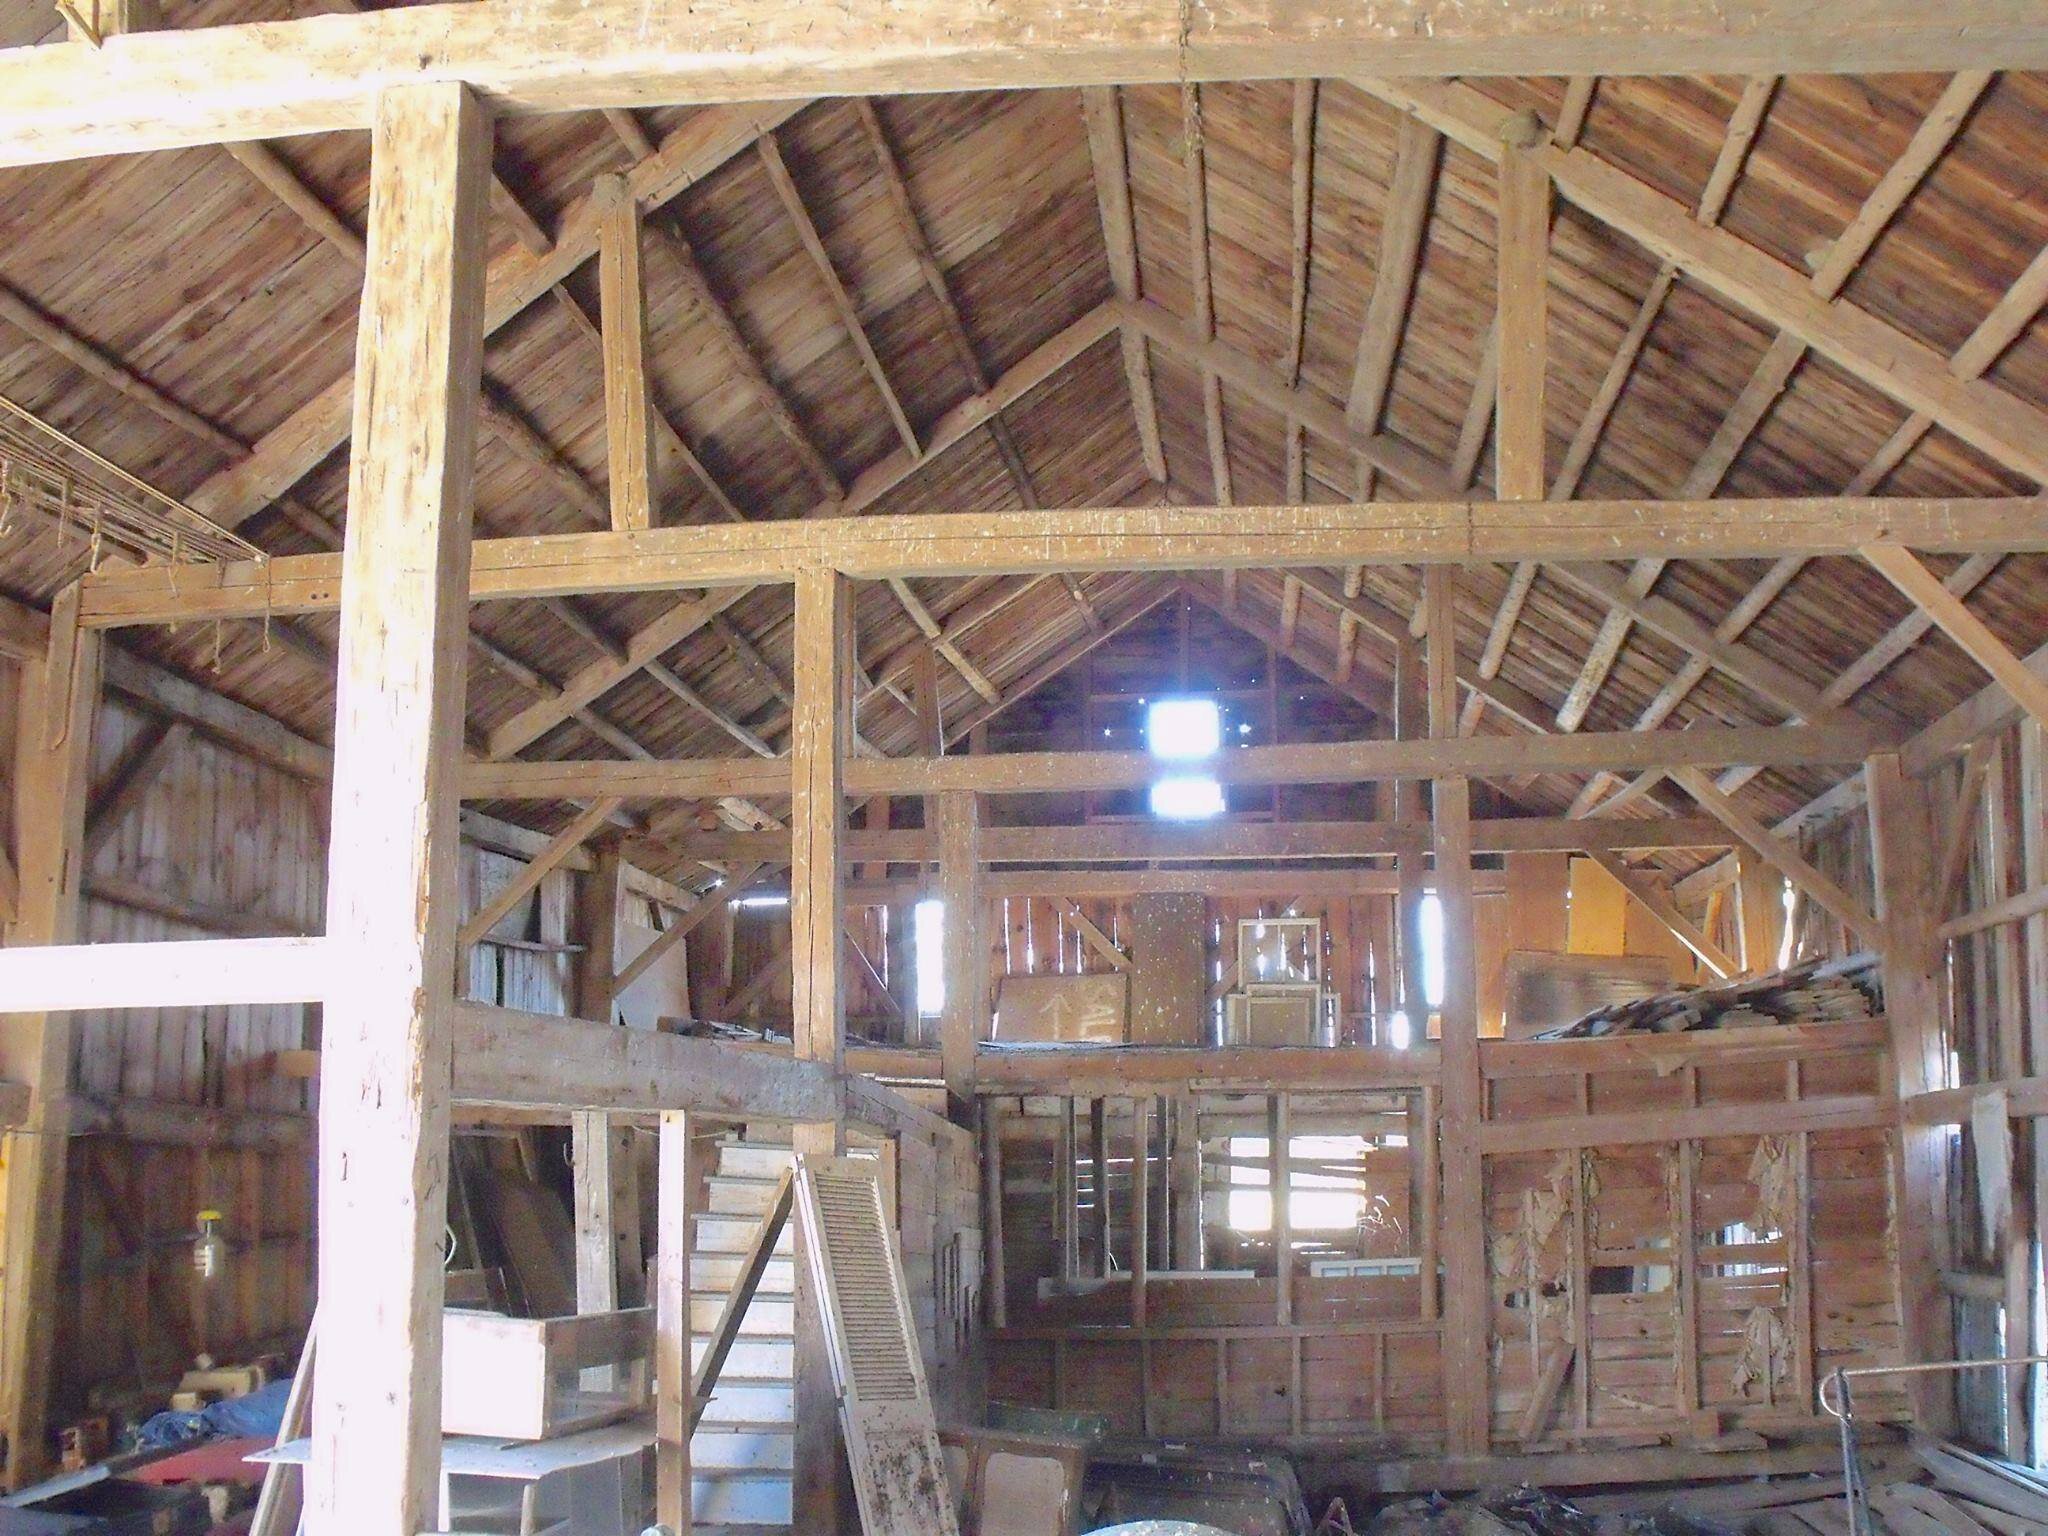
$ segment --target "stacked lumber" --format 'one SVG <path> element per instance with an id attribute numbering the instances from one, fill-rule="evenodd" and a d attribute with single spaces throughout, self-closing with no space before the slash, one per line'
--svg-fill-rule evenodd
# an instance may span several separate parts
<path id="1" fill-rule="evenodd" d="M 1877 956 L 1865 953 L 1837 961 L 1814 960 L 1771 975 L 1707 987 L 1683 987 L 1644 998 L 1609 1003 L 1584 1014 L 1574 1022 L 1539 1034 L 1536 1039 L 1584 1039 L 1639 1032 L 1663 1033 L 1871 1019 L 1882 1013 Z"/>
<path id="2" fill-rule="evenodd" d="M 2039 1536 L 2048 1530 L 2048 1478 L 1949 1443 L 1914 1437 L 1911 1462 L 1866 1455 L 1863 1475 L 1870 1536 Z M 1687 1529 L 1759 1536 L 1850 1536 L 1851 1524 L 1842 1476 L 1734 1482 L 1663 1494 L 1638 1493 L 1590 1496 L 1579 1503 L 1586 1512 L 1620 1519 L 1617 1529 L 1635 1533 Z"/>
<path id="3" fill-rule="evenodd" d="M 2008 1462 L 1980 1455 L 1954 1444 L 1915 1436 L 1911 1449 L 1936 1486 L 1920 1492 L 1937 1496 L 1958 1509 L 1963 1518 L 1944 1527 L 1892 1520 L 1903 1536 L 1940 1536 L 1944 1529 L 1976 1535 L 1981 1531 L 2010 1536 L 2014 1533 L 2048 1533 L 2048 1477 Z"/>

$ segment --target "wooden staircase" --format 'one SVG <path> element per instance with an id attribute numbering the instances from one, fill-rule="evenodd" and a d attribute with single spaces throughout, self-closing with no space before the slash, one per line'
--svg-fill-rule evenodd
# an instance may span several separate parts
<path id="1" fill-rule="evenodd" d="M 692 1441 L 693 1509 L 698 1529 L 722 1536 L 765 1536 L 790 1530 L 793 1436 L 793 1222 L 782 1232 Z M 702 1358 L 757 1227 L 792 1156 L 787 1127 L 748 1127 L 746 1134 L 721 1142 L 704 1209 L 695 1214 L 691 1304 L 692 1367 Z"/>

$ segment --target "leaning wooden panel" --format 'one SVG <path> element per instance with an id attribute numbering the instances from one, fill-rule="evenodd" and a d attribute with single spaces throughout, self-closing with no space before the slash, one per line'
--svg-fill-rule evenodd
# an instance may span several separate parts
<path id="1" fill-rule="evenodd" d="M 840 1415 L 864 1528 L 872 1536 L 959 1536 L 899 1256 L 874 1161 L 801 1155 L 796 1166 L 796 1190 L 803 1251 L 823 1307 L 834 1376 L 840 1392 Z"/>

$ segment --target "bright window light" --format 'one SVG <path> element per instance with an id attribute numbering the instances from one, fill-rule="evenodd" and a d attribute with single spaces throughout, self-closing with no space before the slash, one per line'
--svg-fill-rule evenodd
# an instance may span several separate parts
<path id="1" fill-rule="evenodd" d="M 918 1012 L 924 1016 L 937 1016 L 943 1011 L 945 999 L 943 949 L 944 943 L 944 903 L 936 898 L 921 901 L 915 906 L 913 927 L 915 994 Z"/>
<path id="2" fill-rule="evenodd" d="M 1412 1027 L 1406 1011 L 1395 1011 L 1389 1017 L 1389 1037 L 1388 1042 L 1394 1049 L 1408 1049 L 1412 1042 Z"/>
<path id="3" fill-rule="evenodd" d="M 1146 731 L 1148 749 L 1152 756 L 1172 761 L 1192 761 L 1211 757 L 1219 751 L 1221 743 L 1220 711 L 1215 700 L 1197 698 L 1158 699 L 1147 706 Z"/>
<path id="4" fill-rule="evenodd" d="M 1432 1010 L 1440 1008 L 1444 998 L 1446 982 L 1445 928 L 1442 903 L 1436 893 L 1423 896 L 1419 910 L 1419 924 L 1423 963 L 1423 981 L 1426 1005 Z"/>
<path id="5" fill-rule="evenodd" d="M 1783 928 L 1776 966 L 1779 971 L 1787 969 L 1792 962 L 1795 936 L 1796 898 L 1794 888 L 1788 878 L 1784 883 L 1782 890 Z"/>
<path id="6" fill-rule="evenodd" d="M 1157 781 L 1150 789 L 1150 810 L 1156 818 L 1171 820 L 1196 820 L 1209 818 L 1221 814 L 1225 808 L 1220 784 L 1216 779 L 1205 776 L 1174 776 Z"/>
<path id="7" fill-rule="evenodd" d="M 1336 1232 L 1356 1229 L 1364 1212 L 1366 1199 L 1356 1174 L 1333 1167 L 1361 1159 L 1367 1147 L 1362 1137 L 1341 1135 L 1304 1135 L 1290 1139 L 1290 1156 L 1295 1164 L 1287 1193 L 1290 1228 L 1295 1232 Z M 1273 1198 L 1270 1186 L 1269 1140 L 1262 1136 L 1233 1136 L 1228 1141 L 1229 1181 L 1226 1219 L 1233 1230 L 1245 1233 L 1271 1232 L 1273 1225 Z"/>
<path id="8" fill-rule="evenodd" d="M 762 908 L 779 908 L 788 907 L 790 900 L 789 894 L 772 892 L 739 897 L 731 904 L 737 908 L 751 909 Z"/>

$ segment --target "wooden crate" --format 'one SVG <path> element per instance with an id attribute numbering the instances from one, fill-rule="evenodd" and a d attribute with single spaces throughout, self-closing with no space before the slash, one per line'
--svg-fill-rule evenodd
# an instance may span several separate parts
<path id="1" fill-rule="evenodd" d="M 628 1416 L 648 1403 L 653 1309 L 645 1308 L 540 1319 L 513 1318 L 493 1313 L 450 1309 L 444 1319 L 442 1421 L 443 1432 L 529 1440 L 543 1439 Z"/>

